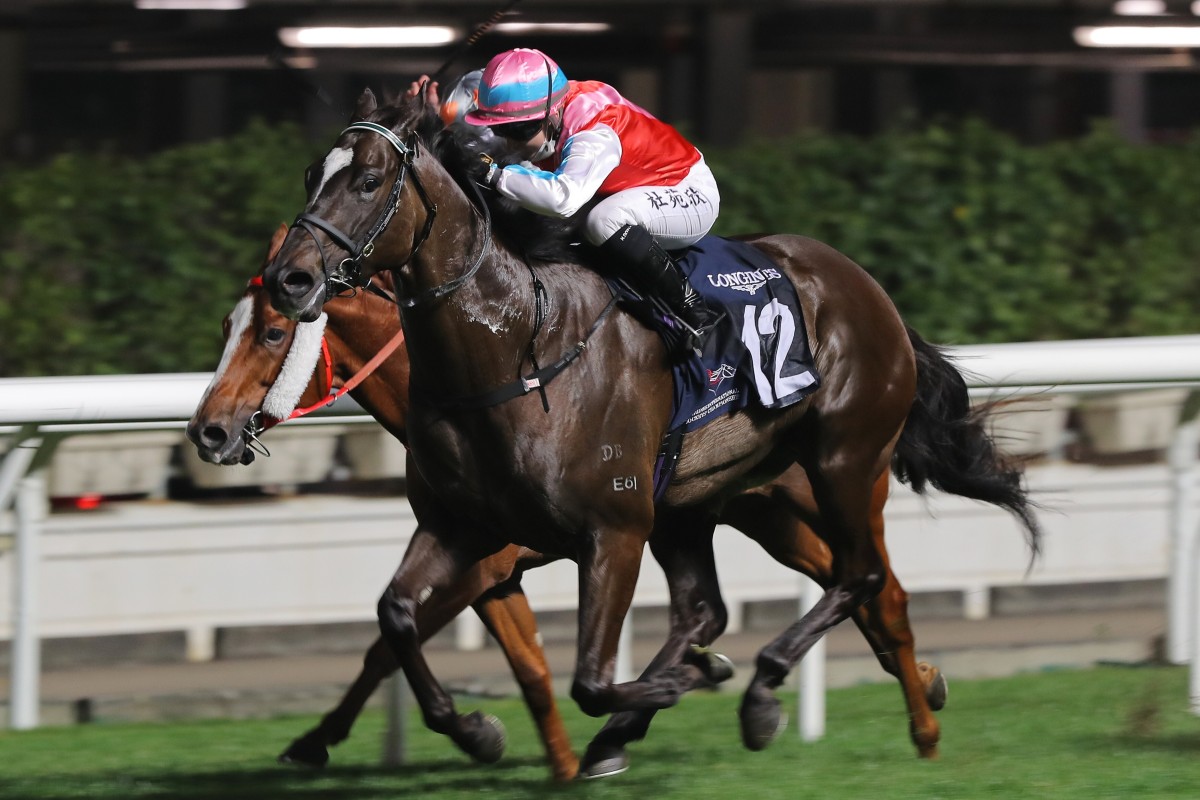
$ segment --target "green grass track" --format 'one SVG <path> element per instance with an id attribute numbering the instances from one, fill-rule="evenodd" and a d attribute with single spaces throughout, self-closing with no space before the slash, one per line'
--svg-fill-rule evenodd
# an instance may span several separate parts
<path id="1" fill-rule="evenodd" d="M 334 749 L 330 766 L 319 772 L 276 766 L 274 756 L 317 717 L 159 724 L 105 724 L 0 733 L 0 799 L 34 798 L 300 798 L 439 800 L 454 798 L 556 798 L 786 800 L 900 800 L 904 798 L 968 800 L 975 798 L 1061 800 L 1200 798 L 1200 719 L 1188 713 L 1186 668 L 1112 666 L 1083 671 L 1046 672 L 998 680 L 951 681 L 948 706 L 940 714 L 943 753 L 937 762 L 919 762 L 908 740 L 906 718 L 897 686 L 886 683 L 829 692 L 827 736 L 817 743 L 801 743 L 793 725 L 766 752 L 750 753 L 739 745 L 735 693 L 696 693 L 658 717 L 647 741 L 633 746 L 630 772 L 604 781 L 558 785 L 549 783 L 527 713 L 516 700 L 460 698 L 460 711 L 481 707 L 501 717 L 509 729 L 509 749 L 497 766 L 474 766 L 447 741 L 425 730 L 414 713 L 409 729 L 407 765 L 391 769 L 379 766 L 384 717 L 379 711 L 366 714 L 349 741 Z M 599 725 L 565 700 L 560 703 L 579 751 Z M 786 708 L 794 713 L 795 693 L 781 693 Z"/>

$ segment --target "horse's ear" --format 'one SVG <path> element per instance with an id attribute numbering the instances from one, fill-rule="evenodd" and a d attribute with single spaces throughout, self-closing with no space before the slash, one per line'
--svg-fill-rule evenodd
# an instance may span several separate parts
<path id="1" fill-rule="evenodd" d="M 273 261 L 281 248 L 289 229 L 287 223 L 281 223 L 273 235 L 269 247 L 268 252 L 264 261 L 264 267 L 272 261 Z"/>
<path id="2" fill-rule="evenodd" d="M 354 120 L 361 120 L 367 117 L 377 109 L 378 103 L 374 94 L 370 88 L 365 88 L 356 103 L 356 107 L 354 116 Z"/>

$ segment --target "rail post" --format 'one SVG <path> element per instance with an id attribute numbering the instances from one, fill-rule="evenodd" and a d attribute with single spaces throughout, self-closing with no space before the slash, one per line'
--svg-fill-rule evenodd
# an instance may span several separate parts
<path id="1" fill-rule="evenodd" d="M 1186 419 L 1177 426 L 1168 454 L 1171 473 L 1170 530 L 1171 553 L 1168 568 L 1168 597 L 1167 660 L 1175 664 L 1187 663 L 1193 652 L 1192 639 L 1195 627 L 1192 619 L 1200 613 L 1196 606 L 1196 593 L 1194 584 L 1197 579 L 1193 557 L 1197 535 L 1197 521 L 1193 512 L 1196 501 L 1197 451 L 1200 446 L 1200 419 L 1193 414 L 1190 419 Z"/>
<path id="2" fill-rule="evenodd" d="M 385 681 L 386 695 L 386 714 L 387 724 L 383 741 L 382 764 L 387 767 L 403 766 L 407 757 L 407 738 L 406 731 L 408 711 L 408 687 L 403 670 L 398 670 Z"/>
<path id="3" fill-rule="evenodd" d="M 803 741 L 815 741 L 823 738 L 825 731 L 825 691 L 826 641 L 824 637 L 817 641 L 803 658 L 799 666 L 799 685 L 797 714 L 799 735 Z M 813 581 L 802 576 L 799 607 L 801 617 L 808 613 L 824 594 L 823 589 Z"/>
<path id="4" fill-rule="evenodd" d="M 10 726 L 15 730 L 35 729 L 39 723 L 40 689 L 40 643 L 38 631 L 38 585 L 40 566 L 40 533 L 47 511 L 45 467 L 33 469 L 19 481 L 16 492 L 16 512 L 17 522 L 14 555 L 15 584 L 17 601 L 14 608 L 12 646 Z"/>

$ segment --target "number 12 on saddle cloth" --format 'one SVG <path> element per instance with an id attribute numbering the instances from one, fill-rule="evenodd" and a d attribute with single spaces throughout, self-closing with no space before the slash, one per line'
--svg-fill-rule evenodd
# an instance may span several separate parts
<path id="1" fill-rule="evenodd" d="M 681 268 L 712 309 L 725 312 L 705 342 L 702 356 L 682 361 L 675 366 L 675 412 L 668 430 L 694 431 L 713 419 L 757 402 L 768 408 L 783 408 L 802 400 L 821 385 L 812 357 L 800 304 L 795 288 L 765 254 L 748 244 L 707 235 L 678 259 Z"/>

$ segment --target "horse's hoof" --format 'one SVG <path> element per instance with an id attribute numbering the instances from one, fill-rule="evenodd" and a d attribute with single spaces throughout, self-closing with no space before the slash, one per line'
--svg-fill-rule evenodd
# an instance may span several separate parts
<path id="1" fill-rule="evenodd" d="M 778 700 L 768 693 L 756 693 L 752 694 L 748 691 L 743 700 L 740 712 L 741 730 L 744 747 L 752 751 L 762 751 L 787 727 L 787 719 Z"/>
<path id="2" fill-rule="evenodd" d="M 948 684 L 946 679 L 939 669 L 925 662 L 919 662 L 918 668 L 926 685 L 926 699 L 932 711 L 939 711 L 943 709 L 947 701 L 948 689 Z"/>
<path id="3" fill-rule="evenodd" d="M 629 756 L 623 748 L 609 747 L 597 747 L 589 746 L 588 750 L 580 767 L 578 775 L 581 779 L 588 780 L 608 777 L 623 773 L 629 769 Z"/>
<path id="4" fill-rule="evenodd" d="M 727 657 L 706 647 L 691 645 L 685 657 L 687 662 L 698 668 L 711 683 L 718 684 L 730 679 L 735 673 L 733 662 Z"/>
<path id="5" fill-rule="evenodd" d="M 277 761 L 281 764 L 304 766 L 318 768 L 323 767 L 329 762 L 329 753 L 326 746 L 318 742 L 307 734 L 292 742 L 286 750 L 278 756 Z"/>
<path id="6" fill-rule="evenodd" d="M 502 722 L 495 716 L 475 711 L 462 718 L 467 730 L 463 741 L 458 744 L 474 760 L 481 763 L 495 763 L 502 757 L 506 742 L 506 731 Z"/>

